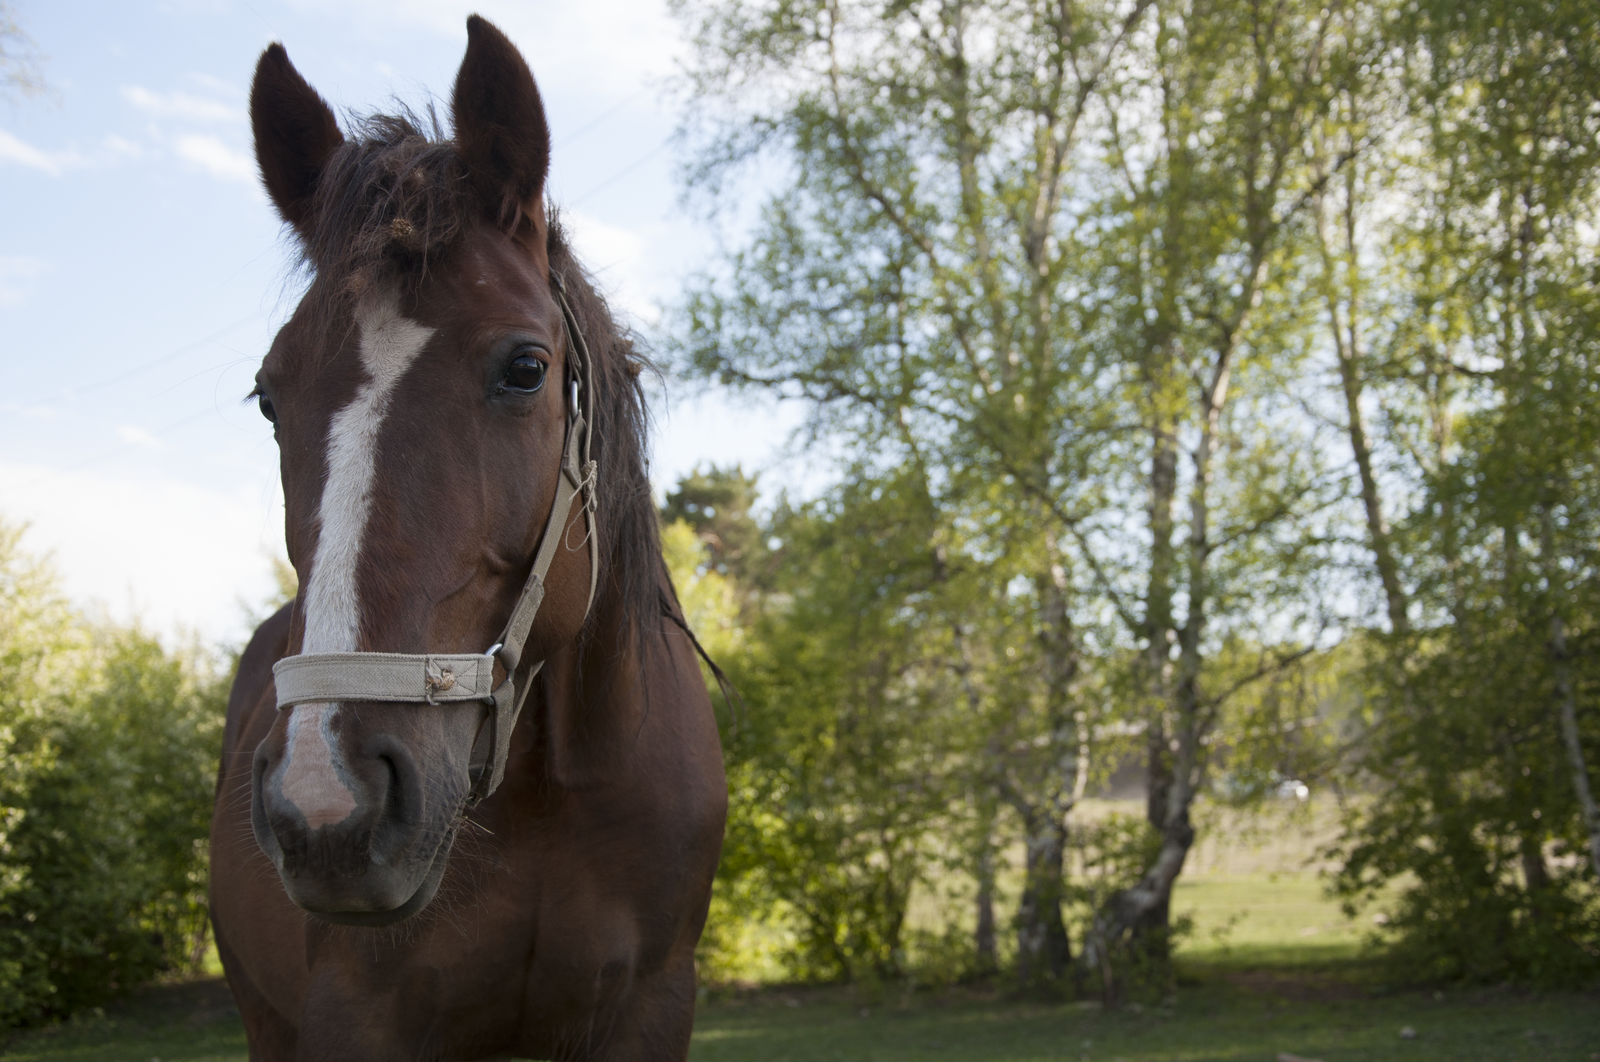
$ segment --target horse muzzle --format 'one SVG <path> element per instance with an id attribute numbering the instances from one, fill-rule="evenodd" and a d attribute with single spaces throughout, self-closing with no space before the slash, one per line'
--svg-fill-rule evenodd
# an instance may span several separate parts
<path id="1" fill-rule="evenodd" d="M 355 734 L 352 741 L 341 741 L 332 725 L 335 705 L 307 705 L 297 710 L 280 741 L 269 738 L 256 750 L 252 774 L 252 828 L 258 843 L 277 869 L 289 898 L 298 906 L 323 919 L 341 924 L 386 925 L 405 919 L 428 905 L 439 885 L 469 782 L 466 770 L 426 778 L 408 745 L 390 733 Z"/>

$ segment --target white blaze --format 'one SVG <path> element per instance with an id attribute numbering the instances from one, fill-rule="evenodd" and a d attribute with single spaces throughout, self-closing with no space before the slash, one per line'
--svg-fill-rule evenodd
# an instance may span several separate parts
<path id="1" fill-rule="evenodd" d="M 319 509 L 320 532 L 305 602 L 304 653 L 356 651 L 361 616 L 357 584 L 357 565 L 369 513 L 379 434 L 393 390 L 434 332 L 400 315 L 397 296 L 390 294 L 362 300 L 356 311 L 362 363 L 371 378 L 361 386 L 353 400 L 333 418 L 329 432 L 326 481 Z"/>
<path id="2" fill-rule="evenodd" d="M 362 364 L 371 378 L 360 386 L 354 399 L 333 418 L 329 431 L 326 480 L 319 507 L 319 536 L 304 602 L 304 653 L 357 651 L 361 614 L 356 572 L 370 509 L 379 435 L 393 390 L 435 331 L 400 315 L 398 294 L 391 291 L 360 300 L 355 313 Z M 313 829 L 345 820 L 357 803 L 337 772 L 338 753 L 331 725 L 335 704 L 303 704 L 294 708 L 288 727 L 286 758 L 281 781 L 282 795 L 297 806 Z"/>

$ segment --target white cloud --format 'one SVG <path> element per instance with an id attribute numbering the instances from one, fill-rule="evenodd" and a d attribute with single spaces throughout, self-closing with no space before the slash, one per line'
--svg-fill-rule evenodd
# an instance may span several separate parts
<path id="1" fill-rule="evenodd" d="M 50 269 L 49 263 L 27 256 L 0 256 L 0 306 L 19 305 L 32 293 L 32 281 Z"/>
<path id="2" fill-rule="evenodd" d="M 831 463 L 788 451 L 787 443 L 804 422 L 805 407 L 799 402 L 778 402 L 763 398 L 734 398 L 722 393 L 696 393 L 691 389 L 674 387 L 669 380 L 665 395 L 652 388 L 651 407 L 655 422 L 650 469 L 653 486 L 662 495 L 675 486 L 680 478 L 705 463 L 739 463 L 748 471 L 763 470 L 763 484 L 769 492 L 780 487 L 803 499 L 820 495 L 832 475 Z"/>
<path id="3" fill-rule="evenodd" d="M 648 286 L 643 275 L 646 242 L 636 231 L 605 223 L 592 215 L 575 209 L 565 209 L 561 215 L 580 259 L 588 270 L 593 273 L 615 306 L 639 320 L 653 320 L 657 313 L 647 296 Z"/>
<path id="4" fill-rule="evenodd" d="M 245 635 L 243 602 L 258 607 L 272 592 L 268 556 L 282 553 L 282 507 L 276 484 L 242 483 L 230 489 L 216 489 L 154 476 L 128 477 L 0 462 L 0 518 L 31 524 L 23 544 L 34 553 L 51 553 L 67 592 L 81 608 L 103 607 L 118 621 L 138 619 L 165 636 L 196 630 L 210 641 L 238 641 Z"/>
<path id="5" fill-rule="evenodd" d="M 58 174 L 65 168 L 83 164 L 84 160 L 76 151 L 50 152 L 34 147 L 4 130 L 0 130 L 0 162 L 10 162 L 40 170 L 53 175 Z"/>
<path id="6" fill-rule="evenodd" d="M 529 3 L 525 0 L 289 0 L 293 7 L 325 17 L 332 10 L 342 10 L 354 20 L 379 20 L 420 26 L 464 45 L 466 16 L 477 12 L 498 26 L 522 51 L 538 79 L 554 75 L 586 85 L 593 98 L 619 100 L 633 93 L 647 79 L 671 74 L 685 38 L 663 0 L 591 0 L 587 3 Z"/>
<path id="7" fill-rule="evenodd" d="M 194 96 L 181 92 L 161 94 L 139 86 L 123 86 L 121 90 L 123 97 L 140 109 L 156 116 L 182 118 L 203 121 L 242 122 L 245 118 L 244 111 L 219 101 Z"/>
<path id="8" fill-rule="evenodd" d="M 226 180 L 235 180 L 253 184 L 256 177 L 256 169 L 254 161 L 250 156 L 229 146 L 215 135 L 187 134 L 177 138 L 175 145 L 178 156 L 201 167 L 215 177 Z"/>
<path id="9" fill-rule="evenodd" d="M 599 271 L 619 267 L 626 270 L 636 266 L 644 254 L 644 240 L 632 230 L 608 224 L 591 215 L 576 209 L 562 210 L 562 218 L 571 231 L 577 248 L 591 269 Z"/>
<path id="10" fill-rule="evenodd" d="M 29 405 L 16 402 L 0 403 L 0 413 L 44 421 L 52 421 L 61 419 L 61 411 L 55 406 L 47 404 L 35 404 Z"/>
<path id="11" fill-rule="evenodd" d="M 119 437 L 127 444 L 152 449 L 160 449 L 163 445 L 157 436 L 146 429 L 135 425 L 117 425 L 116 430 Z"/>
<path id="12" fill-rule="evenodd" d="M 116 135 L 108 135 L 104 142 L 105 148 L 114 155 L 129 158 L 136 158 L 143 155 L 144 150 L 139 144 Z"/>
<path id="13" fill-rule="evenodd" d="M 203 73 L 196 72 L 189 75 L 192 80 L 210 89 L 214 92 L 237 97 L 240 93 L 236 86 L 220 79 Z"/>

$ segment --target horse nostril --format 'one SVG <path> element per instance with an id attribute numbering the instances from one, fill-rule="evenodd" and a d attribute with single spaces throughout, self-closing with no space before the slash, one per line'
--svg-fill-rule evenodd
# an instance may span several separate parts
<path id="1" fill-rule="evenodd" d="M 379 756 L 379 761 L 387 771 L 383 779 L 384 791 L 377 802 L 381 805 L 380 819 L 403 820 L 406 811 L 401 781 L 401 771 L 393 756 Z"/>
<path id="2" fill-rule="evenodd" d="M 373 758 L 380 769 L 374 773 L 371 797 L 376 813 L 372 820 L 370 851 L 373 862 L 381 865 L 390 864 L 401 858 L 416 840 L 426 821 L 420 775 L 410 750 L 400 741 L 386 735 L 372 751 Z"/>
<path id="3" fill-rule="evenodd" d="M 261 849 L 275 865 L 281 867 L 283 863 L 283 852 L 268 814 L 266 804 L 265 781 L 272 764 L 266 741 L 262 741 L 252 759 L 250 816 L 252 831 Z"/>

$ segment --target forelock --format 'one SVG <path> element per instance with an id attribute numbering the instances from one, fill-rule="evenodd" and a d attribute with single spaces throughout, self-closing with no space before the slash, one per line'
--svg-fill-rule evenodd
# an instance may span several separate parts
<path id="1" fill-rule="evenodd" d="M 358 289 L 383 281 L 421 280 L 482 214 L 484 208 L 473 191 L 453 144 L 446 137 L 431 106 L 423 116 L 402 108 L 398 113 L 357 116 L 350 120 L 352 135 L 336 150 L 319 177 L 303 248 L 306 264 L 324 279 L 340 278 Z"/>

